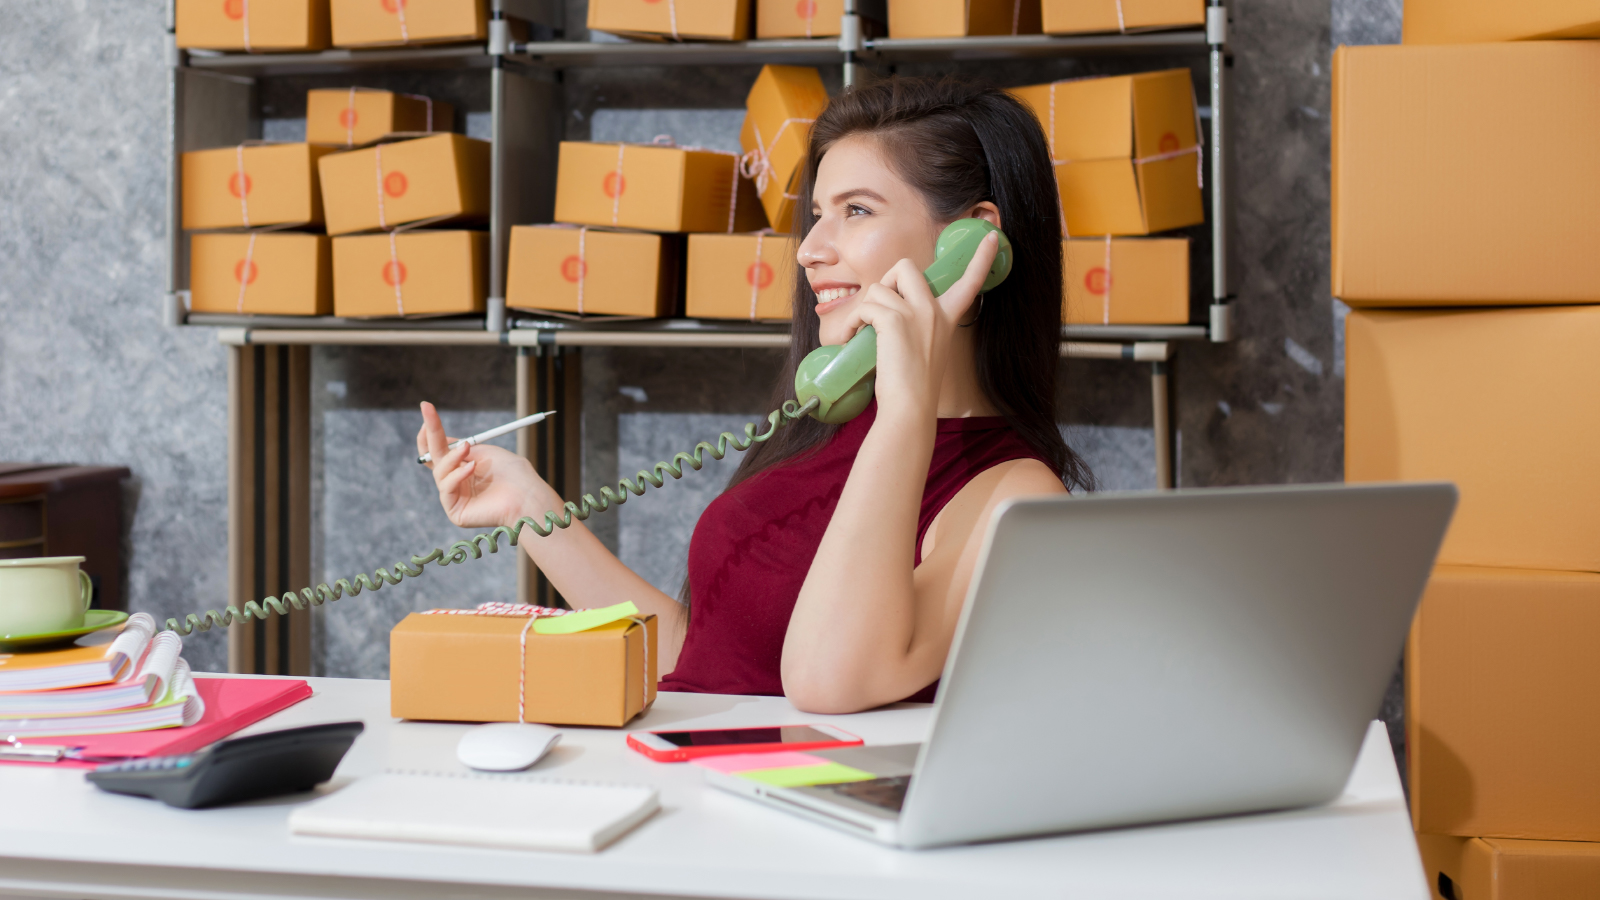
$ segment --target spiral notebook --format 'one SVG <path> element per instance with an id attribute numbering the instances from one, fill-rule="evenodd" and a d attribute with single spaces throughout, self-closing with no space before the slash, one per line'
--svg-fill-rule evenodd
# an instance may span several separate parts
<path id="1" fill-rule="evenodd" d="M 660 808 L 657 790 L 646 786 L 533 778 L 505 775 L 412 772 L 387 772 L 369 776 L 294 811 L 288 821 L 294 834 L 330 837 L 451 844 L 518 850 L 597 852 L 650 817 Z"/>

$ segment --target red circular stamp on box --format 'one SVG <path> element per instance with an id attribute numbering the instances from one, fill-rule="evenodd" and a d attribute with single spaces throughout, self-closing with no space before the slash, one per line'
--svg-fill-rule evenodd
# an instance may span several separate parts
<path id="1" fill-rule="evenodd" d="M 255 262 L 252 261 L 248 263 L 248 270 L 246 270 L 246 261 L 241 259 L 236 264 L 234 271 L 235 280 L 243 283 L 247 285 L 252 284 L 256 279 L 258 275 L 258 268 Z"/>
<path id="2" fill-rule="evenodd" d="M 237 198 L 241 197 L 241 173 L 236 172 L 230 175 L 228 183 L 228 189 L 231 195 Z M 252 181 L 248 174 L 243 174 L 242 177 L 243 194 L 248 194 L 252 188 Z"/>
<path id="3" fill-rule="evenodd" d="M 771 266 L 762 261 L 758 261 L 751 264 L 748 268 L 746 274 L 747 283 L 759 289 L 765 289 L 771 285 L 775 276 Z"/>
<path id="4" fill-rule="evenodd" d="M 615 199 L 626 191 L 626 178 L 618 172 L 608 172 L 602 180 L 602 189 L 605 195 L 609 198 Z"/>
<path id="5" fill-rule="evenodd" d="M 817 9 L 817 3 L 813 0 L 798 0 L 795 7 L 796 15 L 801 18 L 810 19 L 816 15 Z"/>
<path id="6" fill-rule="evenodd" d="M 405 282 L 407 275 L 405 264 L 394 260 L 384 263 L 381 272 L 383 281 L 391 287 Z"/>
<path id="7" fill-rule="evenodd" d="M 1103 267 L 1096 267 L 1091 269 L 1086 273 L 1084 281 L 1085 286 L 1092 294 L 1103 295 L 1108 291 L 1111 281 L 1110 273 Z"/>
<path id="8" fill-rule="evenodd" d="M 389 196 L 398 198 L 403 196 L 408 188 L 408 180 L 402 172 L 392 171 L 384 177 L 383 184 L 384 192 Z"/>
<path id="9" fill-rule="evenodd" d="M 1180 150 L 1181 144 L 1177 136 L 1171 132 L 1167 132 L 1162 135 L 1159 144 L 1159 151 L 1163 153 L 1168 153 Z"/>
<path id="10" fill-rule="evenodd" d="M 353 127 L 357 124 L 358 118 L 358 112 L 352 107 L 346 107 L 339 112 L 339 122 L 340 126 L 348 129 Z"/>
<path id="11" fill-rule="evenodd" d="M 380 0 L 380 4 L 385 11 L 392 14 L 397 13 L 400 9 L 406 5 L 406 0 Z"/>
<path id="12" fill-rule="evenodd" d="M 228 19 L 237 21 L 243 18 L 244 14 L 244 0 L 224 0 L 223 4 L 223 13 Z"/>
<path id="13" fill-rule="evenodd" d="M 581 260 L 574 254 L 566 257 L 562 262 L 560 268 L 562 277 L 570 283 L 576 283 L 582 278 L 586 276 L 587 268 L 586 262 Z"/>

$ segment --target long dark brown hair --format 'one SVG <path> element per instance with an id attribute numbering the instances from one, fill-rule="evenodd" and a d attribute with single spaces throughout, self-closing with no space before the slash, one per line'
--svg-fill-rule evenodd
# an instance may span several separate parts
<path id="1" fill-rule="evenodd" d="M 1062 298 L 1062 232 L 1051 156 L 1039 121 L 1025 106 L 998 88 L 953 78 L 892 78 L 852 89 L 833 99 L 813 126 L 792 230 L 802 242 L 817 221 L 812 211 L 814 185 L 821 157 L 837 142 L 850 135 L 876 136 L 898 173 L 924 196 L 936 221 L 953 221 L 984 201 L 995 203 L 1014 250 L 1014 266 L 1006 281 L 986 295 L 975 323 L 977 376 L 986 399 L 1071 488 L 1093 489 L 1093 475 L 1083 460 L 1066 445 L 1055 421 Z M 729 487 L 824 444 L 837 429 L 805 416 L 785 426 L 771 439 L 749 449 Z M 802 268 L 797 268 L 793 297 L 792 337 L 785 370 L 774 390 L 772 407 L 792 398 L 794 374 L 801 360 L 819 345 L 819 318 L 809 312 L 817 302 Z"/>

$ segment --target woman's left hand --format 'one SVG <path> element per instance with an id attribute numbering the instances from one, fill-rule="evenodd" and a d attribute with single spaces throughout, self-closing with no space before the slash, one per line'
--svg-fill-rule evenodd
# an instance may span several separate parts
<path id="1" fill-rule="evenodd" d="M 865 324 L 876 328 L 878 358 L 875 391 L 881 413 L 935 417 L 950 344 L 956 329 L 973 305 L 998 251 L 998 237 L 992 233 L 983 240 L 961 279 L 936 298 L 921 270 L 908 258 L 896 263 L 879 283 L 867 286 L 847 321 L 852 334 Z"/>

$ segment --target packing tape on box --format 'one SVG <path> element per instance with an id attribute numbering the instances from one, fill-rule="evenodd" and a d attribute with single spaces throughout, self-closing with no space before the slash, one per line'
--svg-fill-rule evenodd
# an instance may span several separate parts
<path id="1" fill-rule="evenodd" d="M 751 126 L 755 134 L 756 147 L 739 158 L 738 171 L 740 175 L 755 182 L 758 193 L 764 193 L 774 171 L 770 159 L 770 152 L 777 144 L 783 133 L 792 124 L 810 125 L 815 122 L 815 118 L 786 118 L 780 125 L 770 143 L 763 143 L 759 126 L 752 122 Z M 783 196 L 787 199 L 799 200 L 799 196 L 785 191 Z"/>
<path id="2" fill-rule="evenodd" d="M 527 634 L 538 620 L 575 614 L 581 611 L 559 609 L 530 605 L 488 601 L 471 610 L 455 609 L 435 609 L 423 611 L 423 615 L 462 615 L 508 617 L 526 617 L 527 621 L 519 633 L 519 665 L 517 722 L 526 722 L 526 686 Z M 641 713 L 650 706 L 649 675 L 650 655 L 648 626 L 641 615 L 626 615 L 614 620 L 627 619 L 642 628 L 643 651 Z M 601 621 L 590 627 L 597 627 L 608 622 Z M 633 609 L 630 602 L 626 608 Z"/>
<path id="3" fill-rule="evenodd" d="M 741 176 L 740 154 L 699 146 L 686 146 L 677 144 L 671 135 L 662 134 L 654 137 L 650 143 L 638 146 L 664 147 L 692 152 L 703 152 L 732 157 L 732 185 L 729 204 L 727 233 L 733 233 L 735 225 L 738 196 L 738 183 Z M 620 199 L 623 193 L 623 174 L 626 148 L 631 144 L 619 141 L 615 178 L 616 189 L 613 195 L 612 226 L 619 225 Z"/>
<path id="4" fill-rule="evenodd" d="M 391 93 L 387 90 L 355 86 L 351 86 L 349 90 L 346 111 L 343 119 L 347 134 L 346 147 L 355 147 L 354 132 L 356 121 L 355 99 L 358 92 Z M 396 92 L 397 95 L 422 101 L 425 105 L 425 131 L 421 133 L 398 132 L 394 134 L 426 134 L 430 135 L 434 133 L 434 101 L 426 95 Z"/>

